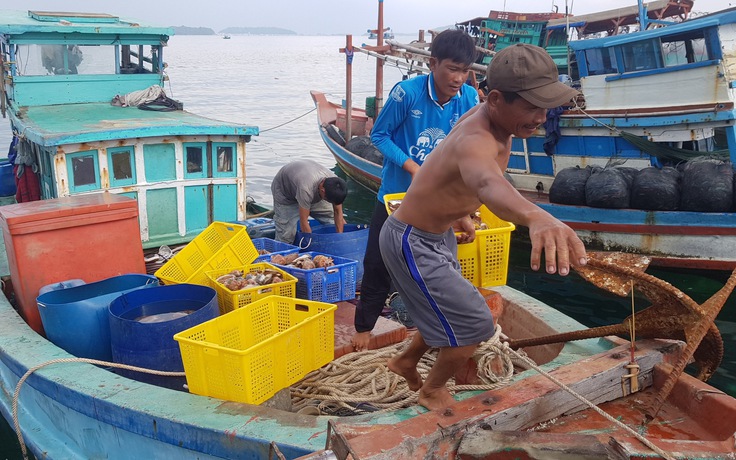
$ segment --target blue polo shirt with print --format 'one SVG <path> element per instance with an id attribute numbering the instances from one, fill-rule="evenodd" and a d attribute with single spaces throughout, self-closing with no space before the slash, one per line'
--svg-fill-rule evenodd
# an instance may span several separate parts
<path id="1" fill-rule="evenodd" d="M 382 178 L 377 198 L 382 202 L 385 194 L 405 192 L 411 183 L 411 175 L 401 167 L 409 157 L 420 166 L 434 148 L 443 140 L 461 116 L 479 102 L 478 93 L 472 86 L 464 84 L 458 93 L 442 106 L 438 101 L 434 85 L 434 75 L 419 76 L 397 83 L 392 89 L 375 123 L 371 133 L 371 141 L 383 154 Z"/>

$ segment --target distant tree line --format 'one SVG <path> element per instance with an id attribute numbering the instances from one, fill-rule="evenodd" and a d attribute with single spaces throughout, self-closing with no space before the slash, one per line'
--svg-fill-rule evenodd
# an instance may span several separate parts
<path id="1" fill-rule="evenodd" d="M 219 34 L 239 34 L 262 35 L 297 35 L 297 33 L 291 30 L 275 27 L 230 27 L 220 31 Z M 176 35 L 216 35 L 217 33 L 213 29 L 204 27 L 174 26 L 171 26 L 174 30 Z"/>
<path id="2" fill-rule="evenodd" d="M 176 35 L 216 35 L 216 33 L 213 29 L 204 27 L 199 27 L 177 26 L 171 26 L 174 30 Z"/>
<path id="3" fill-rule="evenodd" d="M 230 27 L 220 31 L 221 34 L 240 34 L 263 35 L 297 35 L 297 33 L 291 30 L 275 27 Z"/>

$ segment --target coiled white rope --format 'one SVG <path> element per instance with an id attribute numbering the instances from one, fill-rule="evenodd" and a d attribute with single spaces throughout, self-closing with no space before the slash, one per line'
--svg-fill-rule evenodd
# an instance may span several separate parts
<path id="1" fill-rule="evenodd" d="M 410 338 L 400 343 L 379 349 L 347 354 L 312 372 L 291 388 L 293 408 L 298 411 L 307 406 L 317 406 L 321 412 L 332 413 L 341 410 L 354 413 L 383 412 L 409 407 L 417 403 L 417 392 L 410 390 L 405 380 L 388 369 L 387 365 L 390 358 L 401 352 L 409 344 Z M 504 350 L 500 340 L 501 329 L 498 325 L 495 332 L 490 339 L 480 344 L 474 355 L 478 369 L 478 375 L 483 384 L 477 385 L 456 385 L 453 378 L 448 383 L 448 389 L 452 392 L 472 390 L 488 390 L 500 388 L 509 384 L 513 377 L 514 361 L 509 353 Z M 416 367 L 424 380 L 436 359 L 436 353 L 431 352 L 425 354 Z"/>

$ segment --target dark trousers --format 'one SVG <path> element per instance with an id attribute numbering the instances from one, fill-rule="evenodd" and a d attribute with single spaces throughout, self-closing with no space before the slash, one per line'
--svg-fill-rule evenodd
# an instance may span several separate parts
<path id="1" fill-rule="evenodd" d="M 391 279 L 382 259 L 379 246 L 379 236 L 382 227 L 388 217 L 388 213 L 383 203 L 377 201 L 372 215 L 363 266 L 364 269 L 359 302 L 356 308 L 354 325 L 357 332 L 366 332 L 372 330 L 385 305 L 385 301 L 391 288 Z"/>

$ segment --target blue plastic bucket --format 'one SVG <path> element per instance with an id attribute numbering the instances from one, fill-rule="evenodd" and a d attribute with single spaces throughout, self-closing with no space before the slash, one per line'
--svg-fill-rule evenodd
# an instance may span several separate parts
<path id="1" fill-rule="evenodd" d="M 55 283 L 53 283 L 42 287 L 39 291 L 39 296 L 47 292 L 52 291 L 74 287 L 86 284 L 83 279 L 73 279 Z"/>
<path id="2" fill-rule="evenodd" d="M 356 281 L 362 280 L 363 270 L 363 262 L 368 239 L 369 230 L 367 225 L 353 224 L 346 224 L 342 233 L 337 233 L 334 224 L 311 226 L 312 233 L 301 232 L 298 226 L 294 244 L 299 246 L 302 252 L 312 251 L 358 261 Z"/>
<path id="3" fill-rule="evenodd" d="M 0 196 L 8 196 L 15 195 L 16 191 L 16 187 L 15 176 L 13 172 L 13 164 L 3 160 L 0 164 Z"/>
<path id="4" fill-rule="evenodd" d="M 109 308 L 109 322 L 111 337 L 112 358 L 114 362 L 163 371 L 183 372 L 183 366 L 178 343 L 172 338 L 175 334 L 214 318 L 219 314 L 216 291 L 206 286 L 187 284 L 176 284 L 129 292 L 111 302 Z M 181 390 L 185 381 L 184 377 L 166 377 L 143 373 L 115 369 L 119 374 L 145 382 Z"/>
<path id="5" fill-rule="evenodd" d="M 140 274 L 126 274 L 91 283 L 58 289 L 54 289 L 54 285 L 43 287 L 51 289 L 37 297 L 39 312 L 47 338 L 53 343 L 75 356 L 108 361 L 112 359 L 110 343 L 110 333 L 108 315 L 108 306 L 114 299 L 127 292 L 145 287 L 159 285 L 156 276 Z M 63 288 L 65 282 L 59 283 Z"/>

